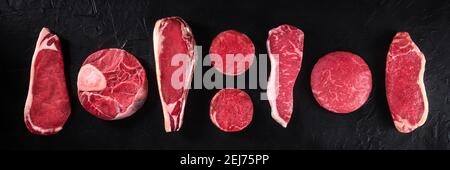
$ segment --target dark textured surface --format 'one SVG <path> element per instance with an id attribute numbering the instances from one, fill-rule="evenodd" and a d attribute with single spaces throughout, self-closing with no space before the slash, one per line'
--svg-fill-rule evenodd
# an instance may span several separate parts
<path id="1" fill-rule="evenodd" d="M 1 149 L 78 149 L 83 148 L 118 149 L 450 149 L 450 36 L 450 1 L 387 1 L 374 1 L 370 0 L 338 2 L 315 1 L 315 3 L 303 2 L 274 1 L 270 3 L 243 1 L 152 1 L 48 0 L 0 0 L 0 16 L 1 68 L 3 89 L 0 116 L 0 125 L 2 130 Z M 242 132 L 229 134 L 222 132 L 211 123 L 208 115 L 209 103 L 216 90 L 192 90 L 188 99 L 184 124 L 180 132 L 168 134 L 164 132 L 162 111 L 156 86 L 152 44 L 152 32 L 155 21 L 160 18 L 175 15 L 183 17 L 192 27 L 197 43 L 204 46 L 202 53 L 206 54 L 213 37 L 225 29 L 235 29 L 247 34 L 254 42 L 257 53 L 266 53 L 265 42 L 268 30 L 284 23 L 295 25 L 305 31 L 304 59 L 302 69 L 295 85 L 294 114 L 286 130 L 271 119 L 268 102 L 258 100 L 260 90 L 246 90 L 253 99 L 255 110 L 252 123 Z M 146 68 L 149 82 L 149 93 L 147 103 L 132 117 L 118 121 L 103 121 L 87 113 L 81 106 L 76 96 L 76 76 L 83 61 L 90 54 L 100 49 L 111 47 L 123 48 L 136 56 Z M 31 58 L 39 31 L 43 26 L 47 26 L 61 37 L 65 60 L 68 84 L 72 106 L 72 114 L 62 131 L 57 135 L 45 137 L 32 135 L 27 130 L 23 121 L 23 109 L 28 87 Z M 428 119 L 424 126 L 409 134 L 401 134 L 394 128 L 385 97 L 384 74 L 387 51 L 392 38 L 397 31 L 408 31 L 426 56 L 425 83 L 430 106 Z M 309 83 L 309 77 L 313 65 L 322 55 L 335 50 L 351 51 L 359 55 L 368 63 L 373 75 L 373 91 L 367 103 L 360 109 L 349 115 L 337 115 L 323 109 L 314 100 Z"/>

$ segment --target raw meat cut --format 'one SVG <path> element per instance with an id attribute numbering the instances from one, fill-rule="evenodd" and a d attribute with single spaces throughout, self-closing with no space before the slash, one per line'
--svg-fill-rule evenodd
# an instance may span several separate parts
<path id="1" fill-rule="evenodd" d="M 50 135 L 61 131 L 71 112 L 71 108 L 65 79 L 63 55 L 61 51 L 60 39 L 56 35 L 51 33 L 49 29 L 43 28 L 40 32 L 32 59 L 29 88 L 24 110 L 24 118 L 26 126 L 31 133 L 42 135 Z"/>
<path id="2" fill-rule="evenodd" d="M 184 20 L 179 17 L 168 17 L 157 21 L 154 28 L 153 37 L 154 53 L 158 86 L 163 111 L 165 128 L 166 132 L 178 131 L 181 127 L 183 122 L 184 110 L 193 74 L 196 57 L 194 53 L 195 40 L 190 28 Z"/>
<path id="3" fill-rule="evenodd" d="M 211 60 L 211 64 L 220 72 L 226 75 L 232 75 L 232 76 L 241 74 L 247 70 L 248 70 L 252 63 L 255 55 L 255 48 L 252 42 L 248 36 L 240 32 L 233 30 L 227 30 L 217 35 L 212 42 L 210 48 Z M 218 58 L 212 58 L 216 56 Z"/>
<path id="4" fill-rule="evenodd" d="M 253 106 L 252 101 L 249 95 L 243 91 L 238 89 L 222 89 L 214 96 L 211 102 L 210 107 L 210 117 L 212 121 L 217 127 L 223 131 L 228 132 L 235 132 L 239 131 L 243 129 L 249 125 L 252 119 L 253 115 Z"/>
<path id="5" fill-rule="evenodd" d="M 297 77 L 300 71 L 303 56 L 304 34 L 301 30 L 293 26 L 284 24 L 269 31 L 269 36 L 267 40 L 267 47 L 271 64 L 271 71 L 268 82 L 267 91 L 268 98 L 271 109 L 272 118 L 277 122 L 284 127 L 286 127 L 290 120 L 293 110 L 293 88 Z"/>
<path id="6" fill-rule="evenodd" d="M 425 56 L 415 44 L 407 32 L 399 32 L 394 37 L 387 56 L 386 69 L 386 91 L 387 99 L 391 114 L 396 128 L 403 133 L 408 133 L 423 125 L 427 119 L 428 111 L 428 102 L 423 78 L 425 69 Z"/>
<path id="7" fill-rule="evenodd" d="M 122 119 L 132 115 L 134 113 L 144 104 L 147 96 L 147 82 L 145 70 L 136 58 L 131 54 L 121 49 L 110 48 L 97 51 L 89 56 L 84 62 L 79 72 L 77 81 L 78 97 L 83 107 L 94 116 L 106 120 L 113 120 Z"/>
<path id="8" fill-rule="evenodd" d="M 319 60 L 314 67 L 311 74 L 311 86 L 313 94 L 316 100 L 323 108 L 336 113 L 344 114 L 352 112 L 361 107 L 367 100 L 370 94 L 372 87 L 372 78 L 370 69 L 363 59 L 359 57 L 359 56 L 349 52 L 343 52 L 339 51 L 330 53 L 319 59 Z"/>

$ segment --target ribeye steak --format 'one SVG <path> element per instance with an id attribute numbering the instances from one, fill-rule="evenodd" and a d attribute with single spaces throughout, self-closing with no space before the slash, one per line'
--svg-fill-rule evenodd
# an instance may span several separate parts
<path id="1" fill-rule="evenodd" d="M 397 130 L 403 133 L 408 133 L 423 125 L 427 119 L 428 111 L 428 102 L 423 78 L 425 70 L 425 56 L 415 44 L 407 32 L 399 32 L 394 37 L 387 56 L 386 69 L 386 94 L 388 103 L 395 126 Z"/>
<path id="2" fill-rule="evenodd" d="M 163 111 L 165 128 L 166 132 L 178 131 L 181 127 L 183 122 L 184 110 L 193 74 L 196 57 L 194 53 L 195 40 L 191 30 L 187 23 L 179 17 L 169 17 L 158 20 L 155 25 L 153 35 L 154 55 L 155 59 L 157 82 Z"/>
<path id="3" fill-rule="evenodd" d="M 24 111 L 24 118 L 26 126 L 29 130 L 31 132 L 35 134 L 46 135 L 54 134 L 60 131 L 67 120 L 71 112 L 71 108 L 65 79 L 63 55 L 61 51 L 60 40 L 56 35 L 51 33 L 49 29 L 43 28 L 40 32 L 32 59 L 29 88 Z"/>
<path id="4" fill-rule="evenodd" d="M 271 107 L 271 115 L 274 120 L 284 127 L 287 127 L 292 115 L 293 109 L 293 88 L 297 77 L 300 71 L 303 56 L 304 34 L 301 30 L 293 26 L 284 24 L 269 31 L 269 36 L 267 40 L 267 47 L 271 64 L 271 70 L 268 82 L 267 92 L 269 103 Z"/>

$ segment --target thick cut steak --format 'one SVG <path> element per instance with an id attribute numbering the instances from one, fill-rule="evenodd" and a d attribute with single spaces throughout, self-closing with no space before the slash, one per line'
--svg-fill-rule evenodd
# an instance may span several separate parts
<path id="1" fill-rule="evenodd" d="M 194 53 L 195 40 L 191 30 L 187 23 L 182 19 L 178 17 L 169 17 L 158 20 L 155 25 L 153 35 L 154 54 L 155 60 L 157 80 L 164 118 L 165 130 L 167 132 L 177 131 L 180 129 L 183 122 L 184 110 L 193 74 L 196 57 Z"/>
<path id="2" fill-rule="evenodd" d="M 401 133 L 408 133 L 421 126 L 425 123 L 428 113 L 428 102 L 423 77 L 425 69 L 425 57 L 413 41 L 407 32 L 398 32 L 392 42 L 387 56 L 386 69 L 386 92 L 388 103 L 395 126 Z"/>
<path id="3" fill-rule="evenodd" d="M 301 68 L 301 66 L 303 55 L 304 33 L 299 29 L 290 25 L 282 25 L 269 31 L 269 36 L 267 41 L 267 45 L 271 66 L 271 71 L 268 82 L 267 91 L 268 98 L 271 109 L 272 118 L 285 128 L 287 125 L 290 120 L 293 110 L 293 88 L 297 77 Z"/>
<path id="4" fill-rule="evenodd" d="M 315 65 L 311 74 L 311 86 L 313 94 L 316 100 L 321 106 L 330 111 L 337 113 L 344 114 L 352 112 L 361 107 L 367 100 L 370 94 L 372 87 L 372 78 L 370 69 L 363 59 L 357 55 L 349 52 L 332 52 L 319 59 L 319 60 Z"/>
<path id="5" fill-rule="evenodd" d="M 255 48 L 250 38 L 246 35 L 240 32 L 233 30 L 229 30 L 222 32 L 215 37 L 210 47 L 210 50 L 212 64 L 218 71 L 226 75 L 232 75 L 232 76 L 241 74 L 247 70 L 248 70 L 252 63 L 255 55 Z M 218 57 L 216 58 L 212 58 L 213 57 Z"/>
<path id="6" fill-rule="evenodd" d="M 145 102 L 147 95 L 147 82 L 145 70 L 136 58 L 131 54 L 124 50 L 111 48 L 100 50 L 90 55 L 84 62 L 79 72 L 77 81 L 78 95 L 80 101 L 83 107 L 94 116 L 106 120 L 115 120 L 124 118 L 129 116 L 136 112 Z"/>
<path id="7" fill-rule="evenodd" d="M 33 134 L 48 135 L 54 134 L 60 131 L 67 120 L 71 112 L 71 108 L 64 73 L 64 62 L 59 39 L 56 35 L 51 33 L 47 28 L 43 28 L 40 32 L 32 59 L 29 88 L 24 111 L 24 117 L 26 126 Z"/>
<path id="8" fill-rule="evenodd" d="M 222 89 L 214 96 L 211 102 L 210 107 L 210 116 L 211 120 L 217 127 L 223 131 L 228 132 L 235 132 L 239 131 L 243 129 L 249 125 L 252 119 L 253 115 L 253 106 L 252 101 L 249 95 L 243 91 L 236 89 Z"/>

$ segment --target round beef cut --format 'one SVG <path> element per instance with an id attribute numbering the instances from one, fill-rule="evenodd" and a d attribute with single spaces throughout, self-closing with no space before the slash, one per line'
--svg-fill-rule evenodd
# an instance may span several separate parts
<path id="1" fill-rule="evenodd" d="M 313 94 L 316 100 L 323 108 L 336 113 L 344 114 L 352 112 L 361 107 L 367 100 L 370 94 L 372 87 L 372 78 L 370 69 L 363 59 L 356 55 L 349 52 L 343 52 L 339 51 L 330 53 L 319 59 L 319 60 L 314 67 L 311 74 L 311 86 Z"/>
<path id="2" fill-rule="evenodd" d="M 223 131 L 228 132 L 235 132 L 239 131 L 243 129 L 249 125 L 252 119 L 253 115 L 253 106 L 252 101 L 249 95 L 245 92 L 241 90 L 237 89 L 222 89 L 214 96 L 211 102 L 210 109 L 210 117 L 212 121 L 217 127 Z"/>
<path id="3" fill-rule="evenodd" d="M 428 111 L 428 102 L 423 78 L 425 70 L 425 57 L 424 55 L 413 41 L 408 32 L 399 32 L 394 37 L 387 56 L 386 69 L 386 80 L 385 80 L 387 100 L 394 123 L 397 130 L 403 133 L 408 133 L 423 125 L 427 119 Z"/>
<path id="4" fill-rule="evenodd" d="M 71 109 L 64 71 L 64 66 L 63 55 L 61 49 L 60 41 L 57 35 L 51 33 L 49 29 L 43 28 L 40 33 L 37 41 L 31 64 L 29 89 L 24 110 L 24 118 L 26 126 L 31 133 L 41 135 L 49 135 L 57 133 L 62 129 L 71 112 Z"/>
<path id="5" fill-rule="evenodd" d="M 233 76 L 238 75 L 248 70 L 252 63 L 255 55 L 255 48 L 250 38 L 246 35 L 240 32 L 233 30 L 227 30 L 217 35 L 212 42 L 210 49 L 211 64 L 220 72 L 226 75 L 231 75 Z"/>
<path id="6" fill-rule="evenodd" d="M 147 95 L 147 82 L 145 70 L 136 58 L 131 54 L 124 50 L 111 48 L 112 49 L 104 49 L 91 54 L 84 62 L 79 72 L 77 81 L 78 97 L 83 107 L 94 116 L 106 120 L 115 120 L 124 118 L 129 116 L 136 112 L 145 102 Z"/>

